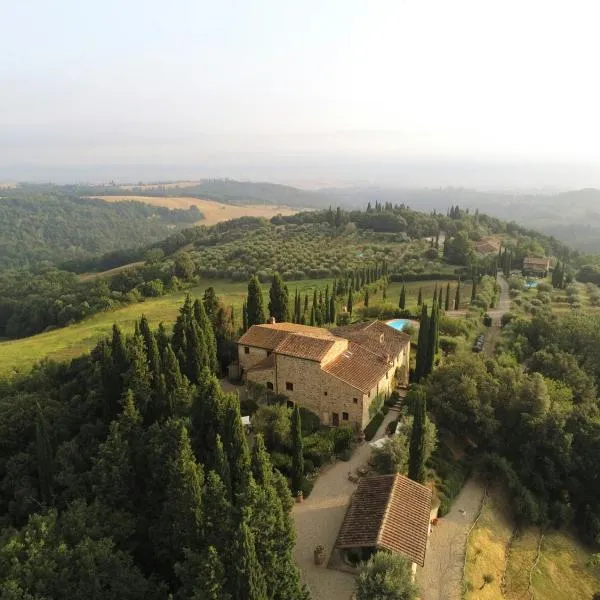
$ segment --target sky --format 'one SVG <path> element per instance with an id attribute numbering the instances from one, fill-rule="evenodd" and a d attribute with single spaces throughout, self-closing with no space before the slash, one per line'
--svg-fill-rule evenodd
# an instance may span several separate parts
<path id="1" fill-rule="evenodd" d="M 0 44 L 0 175 L 22 167 L 75 168 L 108 165 L 176 165 L 227 170 L 227 165 L 333 161 L 462 161 L 562 163 L 600 166 L 600 87 L 597 64 L 600 5 L 592 0 L 389 0 L 212 0 L 117 0 L 0 0 L 3 27 Z"/>

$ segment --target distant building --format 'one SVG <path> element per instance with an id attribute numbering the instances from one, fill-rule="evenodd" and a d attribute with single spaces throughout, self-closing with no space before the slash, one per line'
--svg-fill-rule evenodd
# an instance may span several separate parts
<path id="1" fill-rule="evenodd" d="M 523 275 L 527 276 L 542 277 L 546 277 L 550 267 L 550 259 L 547 257 L 539 258 L 541 257 L 528 257 L 523 258 Z"/>
<path id="2" fill-rule="evenodd" d="M 336 543 L 336 548 L 343 552 L 351 552 L 365 560 L 377 550 L 384 550 L 402 555 L 413 563 L 413 574 L 418 566 L 424 566 L 431 520 L 438 512 L 432 513 L 432 489 L 399 474 L 361 478 L 348 509 Z"/>
<path id="3" fill-rule="evenodd" d="M 500 248 L 500 244 L 494 240 L 490 239 L 482 238 L 481 240 L 474 242 L 474 247 L 475 251 L 479 254 L 487 254 L 498 253 Z"/>
<path id="4" fill-rule="evenodd" d="M 407 384 L 411 337 L 379 321 L 372 321 L 329 330 L 286 322 L 252 326 L 238 341 L 238 352 L 240 375 L 249 381 L 261 384 L 275 393 L 287 396 L 291 405 L 297 403 L 317 414 L 323 424 L 335 426 L 347 423 L 363 430 L 370 420 L 369 408 L 376 399 L 389 396 L 393 389 L 394 377 L 398 369 L 400 384 Z"/>

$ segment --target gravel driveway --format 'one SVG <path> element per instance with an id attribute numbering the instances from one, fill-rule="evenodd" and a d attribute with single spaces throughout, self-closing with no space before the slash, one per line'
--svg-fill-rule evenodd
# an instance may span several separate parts
<path id="1" fill-rule="evenodd" d="M 424 568 L 419 568 L 417 572 L 417 582 L 421 590 L 421 600 L 459 600 L 461 595 L 463 564 L 466 547 L 466 536 L 477 514 L 483 497 L 484 489 L 480 482 L 470 479 L 465 485 L 456 499 L 450 512 L 438 521 L 437 525 L 433 527 L 428 546 Z"/>
<path id="2" fill-rule="evenodd" d="M 355 450 L 349 462 L 338 461 L 318 477 L 311 495 L 301 504 L 296 504 L 292 512 L 297 538 L 294 553 L 295 560 L 301 571 L 303 580 L 310 588 L 313 600 L 349 600 L 355 589 L 355 579 L 354 575 L 314 564 L 313 551 L 318 544 L 324 545 L 327 555 L 327 561 L 334 546 L 353 492 L 357 485 L 348 480 L 348 471 L 353 472 L 368 461 L 372 448 L 365 442 Z M 373 439 L 378 439 L 385 434 L 385 428 L 389 422 L 396 418 L 397 414 L 390 410 Z"/>

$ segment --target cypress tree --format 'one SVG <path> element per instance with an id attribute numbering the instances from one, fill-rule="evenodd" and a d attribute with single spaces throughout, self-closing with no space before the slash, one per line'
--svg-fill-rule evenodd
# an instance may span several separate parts
<path id="1" fill-rule="evenodd" d="M 422 288 L 420 287 L 418 291 L 418 295 L 417 304 L 418 306 L 422 306 Z"/>
<path id="2" fill-rule="evenodd" d="M 170 344 L 169 334 L 168 334 L 163 322 L 160 322 L 156 334 L 156 338 L 160 356 L 166 347 L 166 346 Z"/>
<path id="3" fill-rule="evenodd" d="M 192 403 L 191 411 L 192 433 L 192 442 L 195 454 L 199 462 L 214 466 L 216 462 L 212 454 L 217 444 L 216 439 L 219 432 L 223 430 L 224 424 L 225 403 L 224 394 L 217 378 L 206 369 L 202 371 L 201 378 L 196 395 Z M 227 483 L 223 470 L 219 470 L 219 474 L 223 477 L 224 483 Z"/>
<path id="4" fill-rule="evenodd" d="M 329 323 L 331 322 L 329 312 L 330 308 L 329 295 L 329 284 L 326 285 L 324 300 L 324 317 L 323 319 L 325 323 Z"/>
<path id="5" fill-rule="evenodd" d="M 329 303 L 329 322 L 331 323 L 335 323 L 336 319 L 336 314 L 335 297 L 333 294 L 330 298 Z"/>
<path id="6" fill-rule="evenodd" d="M 139 330 L 144 342 L 145 349 L 147 354 L 149 367 L 152 378 L 153 387 L 157 386 L 160 376 L 160 354 L 156 337 L 152 332 L 150 328 L 149 323 L 146 317 L 142 315 L 139 325 Z"/>
<path id="7" fill-rule="evenodd" d="M 304 479 L 304 470 L 303 445 L 301 427 L 301 419 L 297 403 L 293 410 L 291 420 L 292 459 L 292 490 L 294 494 L 302 490 L 302 486 Z"/>
<path id="8" fill-rule="evenodd" d="M 349 314 L 352 314 L 353 306 L 353 294 L 352 287 L 350 287 L 348 296 L 347 305 L 347 310 Z"/>
<path id="9" fill-rule="evenodd" d="M 384 283 L 382 290 L 382 301 L 383 299 L 384 303 L 387 298 L 387 285 Z"/>
<path id="10" fill-rule="evenodd" d="M 364 306 L 368 308 L 369 304 L 369 292 L 368 287 L 366 290 L 365 288 L 364 302 Z"/>
<path id="11" fill-rule="evenodd" d="M 450 284 L 449 282 L 447 283 L 445 301 L 444 309 L 447 313 L 448 312 L 450 308 Z"/>
<path id="12" fill-rule="evenodd" d="M 473 302 L 475 300 L 477 292 L 477 281 L 475 277 L 473 277 L 472 287 L 471 294 L 471 302 Z"/>
<path id="13" fill-rule="evenodd" d="M 194 319 L 203 335 L 206 351 L 206 355 L 204 361 L 208 366 L 212 372 L 219 373 L 217 354 L 217 346 L 213 323 L 206 313 L 203 302 L 202 303 L 197 298 L 193 305 Z M 216 318 L 216 311 L 214 315 Z"/>
<path id="14" fill-rule="evenodd" d="M 40 404 L 36 400 L 36 421 L 35 425 L 36 439 L 38 482 L 40 497 L 43 503 L 48 506 L 52 504 L 53 496 L 52 492 L 53 472 L 53 456 L 48 429 Z"/>
<path id="15" fill-rule="evenodd" d="M 438 292 L 438 286 L 436 282 L 434 289 L 434 291 L 432 301 L 433 303 L 437 302 Z"/>
<path id="16" fill-rule="evenodd" d="M 403 284 L 401 289 L 399 301 L 399 309 L 404 310 L 406 306 L 406 292 L 405 285 Z"/>
<path id="17" fill-rule="evenodd" d="M 415 372 L 415 379 L 418 383 L 426 373 L 427 350 L 428 336 L 428 330 L 429 320 L 427 310 L 427 305 L 422 305 L 418 337 L 417 348 Z"/>
<path id="18" fill-rule="evenodd" d="M 175 596 L 175 600 L 232 600 L 231 595 L 225 591 L 225 570 L 217 549 L 213 546 L 209 546 L 200 552 L 195 552 L 189 549 L 184 549 L 185 558 L 184 562 L 175 564 L 175 571 L 181 584 Z"/>
<path id="19" fill-rule="evenodd" d="M 314 326 L 313 327 L 317 324 L 316 323 L 315 307 L 314 303 L 311 307 L 310 320 L 310 326 Z"/>
<path id="20" fill-rule="evenodd" d="M 439 319 L 437 302 L 433 303 L 428 329 L 427 349 L 424 375 L 427 375 L 431 373 L 433 369 L 438 341 L 438 333 Z"/>
<path id="21" fill-rule="evenodd" d="M 264 438 L 262 434 L 256 434 L 254 447 L 252 452 L 251 463 L 252 474 L 256 483 L 260 486 L 270 485 L 272 478 L 272 469 L 264 442 Z"/>
<path id="22" fill-rule="evenodd" d="M 248 328 L 248 318 L 247 307 L 247 303 L 244 299 L 242 307 L 242 332 L 246 332 Z"/>
<path id="23" fill-rule="evenodd" d="M 162 372 L 165 388 L 165 404 L 158 409 L 159 417 L 165 419 L 180 412 L 180 406 L 184 400 L 184 397 L 189 396 L 189 381 L 182 375 L 179 363 L 171 346 L 169 344 L 162 355 Z M 189 397 L 185 398 L 189 401 Z"/>
<path id="24" fill-rule="evenodd" d="M 206 367 L 210 368 L 204 333 L 200 329 L 196 322 L 192 321 L 189 329 L 186 359 L 185 374 L 191 383 L 196 384 L 200 382 L 202 370 Z"/>
<path id="25" fill-rule="evenodd" d="M 454 302 L 454 310 L 459 310 L 460 308 L 460 280 L 459 278 L 457 285 Z"/>
<path id="26" fill-rule="evenodd" d="M 227 555 L 230 549 L 233 525 L 232 520 L 233 513 L 230 500 L 230 496 L 226 486 L 217 472 L 211 469 L 206 476 L 203 494 L 204 516 L 204 543 L 211 545 L 218 549 L 221 555 Z"/>
<path id="27" fill-rule="evenodd" d="M 222 483 L 226 491 L 226 497 L 230 499 L 232 498 L 231 482 L 231 474 L 228 459 L 226 455 L 220 434 L 216 434 L 213 461 L 212 461 L 214 469 L 219 476 Z"/>
<path id="28" fill-rule="evenodd" d="M 247 310 L 247 314 L 248 328 L 256 324 L 262 324 L 266 322 L 262 290 L 257 276 L 252 276 L 248 285 Z"/>
<path id="29" fill-rule="evenodd" d="M 214 287 L 210 286 L 204 292 L 202 302 L 204 309 L 209 320 L 214 323 L 217 311 L 219 307 L 219 301 L 215 291 Z"/>
<path id="30" fill-rule="evenodd" d="M 304 305 L 303 310 L 304 314 L 308 313 L 308 308 L 309 302 L 308 297 L 308 293 L 305 293 L 304 301 Z"/>
<path id="31" fill-rule="evenodd" d="M 317 290 L 315 289 L 313 293 L 313 296 L 312 305 L 315 309 L 316 312 L 316 308 L 318 305 L 318 299 Z"/>
<path id="32" fill-rule="evenodd" d="M 225 396 L 225 413 L 223 433 L 223 440 L 225 452 L 229 460 L 232 488 L 232 496 L 236 505 L 241 505 L 248 490 L 250 475 L 250 457 L 246 439 L 242 424 L 238 398 L 232 395 Z"/>
<path id="33" fill-rule="evenodd" d="M 271 317 L 274 317 L 277 322 L 284 322 L 289 320 L 289 291 L 278 272 L 274 273 L 272 283 L 269 292 L 270 299 L 268 305 L 269 313 Z"/>
<path id="34" fill-rule="evenodd" d="M 267 591 L 264 576 L 256 554 L 254 537 L 249 526 L 250 520 L 244 509 L 243 514 L 236 531 L 233 546 L 231 591 L 234 600 L 268 600 Z"/>
<path id="35" fill-rule="evenodd" d="M 408 477 L 413 480 L 420 483 L 425 483 L 426 478 L 425 459 L 425 430 L 426 408 L 426 397 L 422 390 L 413 391 L 414 397 L 412 400 L 413 404 L 413 423 L 410 440 L 409 449 L 409 458 Z"/>
<path id="36" fill-rule="evenodd" d="M 141 336 L 134 336 L 128 340 L 128 354 L 130 358 L 130 364 L 129 368 L 123 377 L 124 381 L 125 387 L 131 390 L 134 396 L 136 406 L 138 407 L 146 423 L 150 423 L 151 416 L 148 408 L 152 401 L 152 392 L 150 384 L 151 379 L 148 364 L 148 360 L 145 349 L 143 340 Z"/>
<path id="37" fill-rule="evenodd" d="M 124 337 L 119 325 L 113 324 L 112 332 L 111 351 L 112 360 L 115 373 L 116 376 L 121 377 L 125 374 L 129 367 L 129 360 Z M 123 390 L 122 383 L 118 391 L 120 396 Z"/>

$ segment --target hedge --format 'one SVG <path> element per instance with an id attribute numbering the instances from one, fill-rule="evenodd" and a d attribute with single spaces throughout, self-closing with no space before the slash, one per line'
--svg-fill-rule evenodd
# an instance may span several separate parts
<path id="1" fill-rule="evenodd" d="M 365 434 L 365 438 L 368 442 L 373 438 L 380 426 L 384 419 L 385 414 L 384 416 L 383 412 L 377 412 L 375 415 L 365 428 L 364 432 Z"/>
<path id="2" fill-rule="evenodd" d="M 459 280 L 460 276 L 454 273 L 443 273 L 439 272 L 431 273 L 416 273 L 392 273 L 387 277 L 393 282 L 408 282 L 412 281 L 443 280 L 453 280 L 451 281 Z M 466 281 L 463 276 L 460 281 Z"/>

